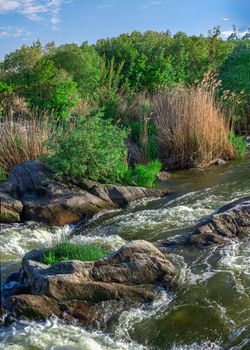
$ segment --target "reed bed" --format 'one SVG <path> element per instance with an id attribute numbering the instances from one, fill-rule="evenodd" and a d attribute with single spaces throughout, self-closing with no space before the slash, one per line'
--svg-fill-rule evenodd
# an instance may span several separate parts
<path id="1" fill-rule="evenodd" d="M 201 85 L 188 88 L 180 88 L 158 92 L 152 99 L 154 107 L 154 123 L 157 130 L 160 153 L 162 160 L 168 168 L 202 167 L 207 165 L 210 161 L 216 158 L 230 159 L 234 157 L 234 151 L 229 139 L 229 126 L 224 114 L 218 103 L 216 102 L 214 89 L 208 90 Z"/>
<path id="2" fill-rule="evenodd" d="M 24 118 L 22 116 L 17 118 L 7 117 L 0 119 L 0 165 L 8 174 L 15 165 L 30 160 L 37 160 L 47 152 L 46 142 L 52 133 L 52 130 L 48 122 L 44 119 L 35 116 L 28 118 Z"/>

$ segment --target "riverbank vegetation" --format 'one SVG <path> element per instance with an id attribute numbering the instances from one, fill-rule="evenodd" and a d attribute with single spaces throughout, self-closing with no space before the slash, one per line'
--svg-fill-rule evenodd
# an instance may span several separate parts
<path id="1" fill-rule="evenodd" d="M 85 42 L 81 45 L 65 44 L 58 47 L 52 42 L 42 46 L 39 40 L 30 46 L 24 46 L 6 55 L 0 66 L 0 111 L 1 115 L 0 134 L 0 158 L 1 174 L 7 174 L 14 165 L 27 160 L 41 160 L 51 166 L 57 174 L 75 177 L 82 177 L 101 182 L 112 182 L 136 185 L 153 186 L 158 172 L 162 169 L 172 169 L 205 166 L 215 158 L 231 159 L 244 156 L 246 145 L 243 135 L 250 133 L 250 33 L 240 38 L 236 30 L 226 41 L 221 38 L 220 31 L 217 26 L 205 36 L 189 36 L 184 33 L 154 32 L 123 34 L 115 38 L 102 39 L 92 46 Z"/>

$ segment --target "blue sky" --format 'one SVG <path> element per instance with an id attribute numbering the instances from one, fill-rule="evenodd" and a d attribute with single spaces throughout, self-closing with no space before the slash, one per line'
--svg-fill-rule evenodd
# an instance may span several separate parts
<path id="1" fill-rule="evenodd" d="M 143 31 L 150 30 L 164 31 L 168 29 L 173 33 L 183 31 L 189 34 L 205 33 L 216 25 L 220 25 L 224 36 L 228 36 L 234 23 L 242 34 L 250 27 L 250 0 L 0 0 L 0 58 L 3 58 L 6 53 L 19 47 L 25 43 L 29 44 L 39 38 L 42 43 L 54 40 L 57 45 L 67 42 L 74 42 L 79 43 L 86 41 L 93 43 L 100 38 L 115 36 L 135 30 Z"/>

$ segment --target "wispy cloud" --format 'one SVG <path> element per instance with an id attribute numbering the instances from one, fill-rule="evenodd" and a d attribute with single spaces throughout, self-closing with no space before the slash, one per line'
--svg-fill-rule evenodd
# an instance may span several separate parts
<path id="1" fill-rule="evenodd" d="M 10 12 L 15 12 L 23 15 L 29 19 L 33 21 L 41 20 L 44 16 L 48 16 L 52 25 L 55 26 L 60 22 L 60 10 L 63 0 L 0 0 L 0 14 Z"/>
<path id="2" fill-rule="evenodd" d="M 229 21 L 229 18 L 227 17 L 222 17 L 221 19 L 224 21 Z"/>
<path id="3" fill-rule="evenodd" d="M 161 5 L 163 4 L 163 1 L 153 1 L 149 2 L 143 5 L 142 8 L 143 9 L 147 9 L 154 6 Z"/>
<path id="4" fill-rule="evenodd" d="M 116 5 L 116 0 L 105 0 L 96 7 L 99 9 L 108 9 L 113 7 L 114 5 L 115 3 Z"/>
<path id="5" fill-rule="evenodd" d="M 15 37 L 23 37 L 25 38 L 30 36 L 31 34 L 32 33 L 26 30 L 26 29 L 21 27 L 3 26 L 4 27 L 0 27 L 0 39 Z"/>
<path id="6" fill-rule="evenodd" d="M 232 30 L 226 30 L 228 31 L 224 31 L 220 34 L 225 38 L 228 38 L 230 35 L 234 33 L 234 31 Z M 248 30 L 244 31 L 240 31 L 236 34 L 240 37 L 241 37 L 245 36 L 248 32 Z"/>

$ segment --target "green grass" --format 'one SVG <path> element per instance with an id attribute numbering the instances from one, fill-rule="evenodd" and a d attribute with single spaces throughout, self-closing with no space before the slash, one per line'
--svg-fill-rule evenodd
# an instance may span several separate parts
<path id="1" fill-rule="evenodd" d="M 94 244 L 76 244 L 64 242 L 53 247 L 46 249 L 43 255 L 43 263 L 50 265 L 55 264 L 61 261 L 70 260 L 91 261 L 99 259 L 107 255 L 108 251 L 105 249 L 98 246 Z"/>
<path id="2" fill-rule="evenodd" d="M 229 135 L 230 140 L 233 147 L 235 153 L 238 158 L 242 158 L 246 155 L 247 151 L 247 142 L 245 138 L 241 136 L 237 136 L 234 131 L 231 131 Z"/>
<path id="3" fill-rule="evenodd" d="M 135 181 L 138 186 L 147 187 L 151 187 L 155 184 L 157 175 L 161 170 L 161 164 L 158 160 L 154 160 L 149 163 L 150 164 L 145 165 L 139 164 L 135 166 L 134 173 Z"/>
<path id="4" fill-rule="evenodd" d="M 3 182 L 7 181 L 8 175 L 7 173 L 1 165 L 0 166 L 0 183 Z"/>

